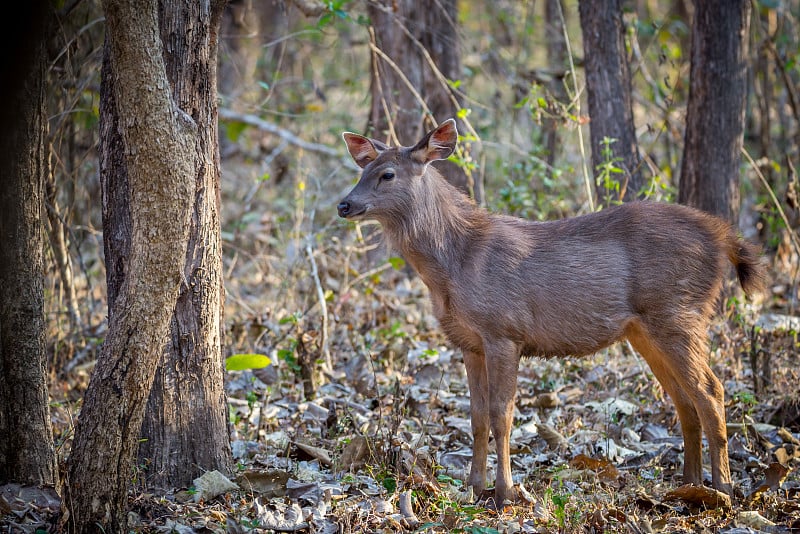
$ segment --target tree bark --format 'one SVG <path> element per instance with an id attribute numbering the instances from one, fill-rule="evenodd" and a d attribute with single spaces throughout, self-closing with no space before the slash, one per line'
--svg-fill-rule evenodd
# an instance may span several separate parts
<path id="1" fill-rule="evenodd" d="M 579 2 L 579 11 L 583 40 L 587 94 L 590 119 L 590 133 L 593 168 L 595 172 L 597 197 L 601 203 L 633 200 L 637 197 L 644 183 L 640 168 L 641 164 L 635 133 L 632 103 L 630 74 L 625 45 L 625 31 L 620 0 L 605 0 L 601 2 Z M 611 191 L 598 179 L 598 168 L 609 159 L 603 152 L 605 138 L 617 140 L 610 146 L 612 158 L 620 158 L 615 164 L 623 173 L 613 177 L 620 182 L 619 192 Z"/>
<path id="2" fill-rule="evenodd" d="M 119 126 L 128 170 L 132 238 L 127 276 L 118 293 L 108 332 L 85 396 L 70 454 L 64 505 L 69 518 L 68 530 L 76 532 L 121 532 L 126 530 L 127 491 L 137 450 L 143 414 L 180 286 L 183 281 L 183 273 L 197 169 L 201 162 L 196 161 L 197 125 L 171 98 L 158 29 L 156 0 L 106 0 L 103 4 L 106 20 L 106 33 L 114 75 L 111 80 L 120 120 Z"/>
<path id="3" fill-rule="evenodd" d="M 184 276 L 189 286 L 182 286 L 170 325 L 170 336 L 156 374 L 143 424 L 139 455 L 140 463 L 148 466 L 146 477 L 149 487 L 165 489 L 186 486 L 195 478 L 208 470 L 228 471 L 233 466 L 228 427 L 228 409 L 224 386 L 224 365 L 221 343 L 223 333 L 222 316 L 224 293 L 222 266 L 220 204 L 220 170 L 217 116 L 217 41 L 224 1 L 213 3 L 210 11 L 194 0 L 163 0 L 160 21 L 162 43 L 172 52 L 165 55 L 167 74 L 173 89 L 173 97 L 180 107 L 190 113 L 199 128 L 195 150 L 200 165 L 197 169 L 194 204 Z"/>
<path id="4" fill-rule="evenodd" d="M 216 37 L 222 3 L 215 4 L 214 11 L 204 11 L 194 2 L 162 3 L 160 18 L 161 40 L 171 52 L 164 56 L 174 100 L 191 115 L 198 127 L 196 158 L 203 163 L 197 167 L 194 204 L 184 276 L 189 285 L 182 286 L 170 324 L 170 334 L 161 356 L 142 425 L 142 441 L 139 447 L 137 464 L 146 468 L 140 474 L 152 490 L 185 486 L 205 470 L 228 471 L 232 462 L 229 439 L 221 344 L 223 291 L 221 257 L 219 180 L 220 173 L 217 134 L 216 81 Z M 113 92 L 107 91 L 100 98 L 104 119 L 101 176 L 104 191 L 103 214 L 110 318 L 114 315 L 116 296 L 126 277 L 131 235 L 127 170 L 118 128 L 118 114 Z M 104 76 L 109 78 L 113 75 L 109 62 L 104 60 Z M 194 399 L 189 408 L 181 399 Z"/>
<path id="5" fill-rule="evenodd" d="M 751 4 L 746 0 L 727 2 L 712 0 L 696 3 L 692 32 L 692 45 L 689 94 L 683 158 L 678 201 L 721 216 L 737 224 L 739 203 L 739 172 L 740 154 L 743 143 L 747 78 L 747 50 Z"/>
<path id="6" fill-rule="evenodd" d="M 0 237 L 0 346 L 0 477 L 0 483 L 16 482 L 28 485 L 56 485 L 58 474 L 50 419 L 46 364 L 44 303 L 43 236 L 44 183 L 48 170 L 47 143 L 47 118 L 45 109 L 46 29 L 50 15 L 48 2 L 37 1 L 17 6 L 19 10 L 3 29 L 7 51 L 21 40 L 31 45 L 2 60 L 0 74 L 3 84 L 0 102 Z"/>

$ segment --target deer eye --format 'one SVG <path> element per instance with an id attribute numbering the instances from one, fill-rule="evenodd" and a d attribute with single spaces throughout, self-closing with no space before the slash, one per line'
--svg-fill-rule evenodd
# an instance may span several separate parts
<path id="1" fill-rule="evenodd" d="M 392 171 L 386 171 L 381 175 L 380 179 L 383 181 L 387 181 L 392 180 L 395 176 L 394 172 Z"/>

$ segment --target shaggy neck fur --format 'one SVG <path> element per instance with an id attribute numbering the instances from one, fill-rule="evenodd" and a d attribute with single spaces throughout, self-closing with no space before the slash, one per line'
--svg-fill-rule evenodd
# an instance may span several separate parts
<path id="1" fill-rule="evenodd" d="M 488 226 L 488 213 L 443 179 L 435 169 L 429 167 L 424 175 L 415 181 L 407 202 L 403 202 L 399 209 L 381 221 L 390 244 L 405 257 L 427 282 L 437 279 L 455 269 L 459 269 L 471 246 L 483 242 L 482 234 Z"/>

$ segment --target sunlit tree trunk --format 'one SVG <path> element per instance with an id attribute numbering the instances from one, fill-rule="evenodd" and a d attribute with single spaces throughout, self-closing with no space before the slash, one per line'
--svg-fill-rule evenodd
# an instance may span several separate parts
<path id="1" fill-rule="evenodd" d="M 222 3 L 217 3 L 211 11 L 194 2 L 162 0 L 159 23 L 162 42 L 170 52 L 164 58 L 173 98 L 179 107 L 190 115 L 198 127 L 195 159 L 201 163 L 197 168 L 193 212 L 182 285 L 170 324 L 170 333 L 158 366 L 143 422 L 138 464 L 142 469 L 139 474 L 151 488 L 164 489 L 185 486 L 206 470 L 229 470 L 232 461 L 227 423 L 227 404 L 224 391 L 223 361 L 221 348 L 223 291 L 221 257 L 219 180 L 220 172 L 217 133 L 216 83 L 217 31 Z M 106 251 L 110 314 L 114 315 L 117 292 L 125 281 L 131 233 L 126 164 L 118 129 L 118 113 L 113 94 L 104 93 L 105 130 L 102 179 L 104 190 L 104 230 L 107 234 Z M 111 65 L 106 61 L 103 71 L 111 75 Z"/>
<path id="2" fill-rule="evenodd" d="M 3 86 L 0 92 L 0 203 L 0 484 L 14 482 L 29 485 L 57 485 L 57 470 L 50 417 L 47 383 L 45 336 L 43 250 L 44 182 L 48 170 L 46 150 L 47 120 L 45 109 L 46 28 L 50 15 L 48 2 L 35 1 L 17 6 L 18 11 L 3 27 L 5 43 L 15 47 L 17 38 L 31 44 L 17 55 L 3 60 L 0 75 Z"/>
<path id="3" fill-rule="evenodd" d="M 131 236 L 125 279 L 116 295 L 107 335 L 86 392 L 72 444 L 65 490 L 64 510 L 69 513 L 69 530 L 76 532 L 126 532 L 127 491 L 132 476 L 146 403 L 169 330 L 170 319 L 180 290 L 187 291 L 184 269 L 198 168 L 207 163 L 199 160 L 196 152 L 198 128 L 196 122 L 172 99 L 158 27 L 158 6 L 156 0 L 108 0 L 103 3 L 111 69 L 105 83 L 111 85 L 119 118 L 120 148 L 127 167 Z"/>
<path id="4" fill-rule="evenodd" d="M 160 24 L 162 41 L 171 52 L 165 55 L 167 73 L 177 105 L 192 116 L 199 128 L 195 150 L 200 165 L 197 170 L 194 203 L 184 275 L 187 285 L 182 287 L 171 322 L 169 339 L 156 376 L 142 428 L 143 441 L 140 447 L 140 463 L 149 467 L 146 476 L 150 486 L 171 488 L 189 485 L 194 478 L 209 470 L 228 471 L 233 464 L 228 429 L 228 411 L 224 385 L 224 364 L 221 345 L 223 333 L 222 316 L 224 293 L 222 266 L 220 204 L 220 165 L 217 120 L 217 52 L 218 36 L 224 0 L 212 3 L 211 12 L 193 0 L 161 0 Z"/>
<path id="5" fill-rule="evenodd" d="M 590 120 L 590 133 L 593 168 L 596 180 L 596 189 L 599 202 L 604 204 L 635 199 L 643 187 L 643 180 L 633 115 L 631 81 L 625 42 L 625 30 L 620 0 L 603 0 L 599 2 L 579 2 L 579 9 L 583 40 L 587 94 Z M 623 172 L 605 174 L 611 180 L 605 180 L 599 169 L 608 162 Z M 606 146 L 610 152 L 605 154 Z"/>
<path id="6" fill-rule="evenodd" d="M 689 98 L 688 102 L 684 149 L 679 188 L 679 201 L 721 216 L 732 222 L 737 223 L 739 204 L 739 167 L 743 142 L 747 77 L 747 49 L 751 4 L 747 0 L 727 1 L 712 0 L 696 3 L 693 24 Z"/>

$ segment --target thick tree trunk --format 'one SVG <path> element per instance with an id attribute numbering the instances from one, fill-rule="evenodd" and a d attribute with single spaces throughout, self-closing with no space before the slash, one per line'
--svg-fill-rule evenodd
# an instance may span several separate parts
<path id="1" fill-rule="evenodd" d="M 191 115 L 199 129 L 196 148 L 198 161 L 204 162 L 197 169 L 194 204 L 184 276 L 189 286 L 182 286 L 170 325 L 170 335 L 161 357 L 143 422 L 138 464 L 148 467 L 142 474 L 149 486 L 163 489 L 184 486 L 205 470 L 228 470 L 232 462 L 229 439 L 221 346 L 221 314 L 223 295 L 219 203 L 219 166 L 216 107 L 216 29 L 220 14 L 201 10 L 201 4 L 180 2 L 186 9 L 162 2 L 160 26 L 162 42 L 170 44 L 171 53 L 164 56 L 175 102 Z M 131 235 L 126 163 L 117 126 L 118 116 L 113 93 L 105 92 L 102 99 L 104 120 L 101 174 L 104 193 L 104 224 L 110 316 L 114 315 L 116 296 L 126 277 Z M 206 23 L 187 32 L 186 25 L 202 20 Z M 112 76 L 107 60 L 104 64 L 104 76 Z M 185 399 L 192 399 L 191 408 L 186 407 Z"/>
<path id="2" fill-rule="evenodd" d="M 726 218 L 733 223 L 737 223 L 739 203 L 739 164 L 743 139 L 747 77 L 747 47 L 751 4 L 746 0 L 731 2 L 711 0 L 696 3 L 692 33 L 692 48 L 689 95 L 683 159 L 679 191 L 679 201 Z"/>
<path id="3" fill-rule="evenodd" d="M 588 104 L 590 119 L 590 134 L 592 154 L 592 166 L 598 179 L 598 168 L 610 158 L 604 154 L 604 138 L 616 140 L 610 146 L 612 158 L 620 158 L 615 164 L 624 172 L 611 176 L 619 182 L 619 191 L 611 191 L 602 180 L 596 180 L 596 189 L 599 201 L 604 204 L 635 199 L 641 190 L 643 183 L 632 109 L 631 82 L 625 44 L 625 30 L 620 0 L 604 0 L 600 2 L 579 2 L 579 12 L 582 31 Z"/>
<path id="4" fill-rule="evenodd" d="M 197 125 L 171 99 L 158 29 L 156 0 L 106 0 L 104 4 L 108 42 L 114 74 L 112 83 L 120 121 L 120 130 L 128 172 L 132 236 L 127 276 L 117 295 L 108 333 L 85 396 L 73 442 L 64 502 L 65 512 L 69 514 L 69 530 L 77 532 L 122 532 L 126 530 L 127 491 L 138 446 L 142 419 L 158 361 L 168 332 L 170 318 L 182 283 L 196 175 L 201 162 L 196 161 Z"/>
<path id="5" fill-rule="evenodd" d="M 217 39 L 223 3 L 218 3 L 216 12 L 209 12 L 192 0 L 163 0 L 160 22 L 162 42 L 170 44 L 171 53 L 165 55 L 167 74 L 173 89 L 173 97 L 180 107 L 191 114 L 199 129 L 195 155 L 202 163 L 197 170 L 194 205 L 184 276 L 188 284 L 181 289 L 170 326 L 170 337 L 156 375 L 142 429 L 143 440 L 139 451 L 140 463 L 148 465 L 146 476 L 149 486 L 161 488 L 183 487 L 207 470 L 228 471 L 233 464 L 227 425 L 228 411 L 224 385 L 224 365 L 221 346 L 224 291 L 222 273 L 219 146 L 217 136 Z"/>
<path id="6" fill-rule="evenodd" d="M 0 76 L 4 84 L 0 104 L 0 263 L 0 483 L 15 482 L 31 485 L 57 485 L 57 471 L 49 409 L 46 364 L 43 277 L 43 231 L 44 181 L 48 171 L 46 149 L 47 124 L 45 107 L 46 27 L 49 15 L 49 3 L 38 1 L 18 6 L 20 10 L 10 21 L 13 28 L 3 27 L 5 44 L 15 47 L 20 39 L 33 45 L 1 63 Z"/>

